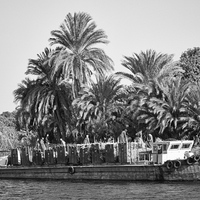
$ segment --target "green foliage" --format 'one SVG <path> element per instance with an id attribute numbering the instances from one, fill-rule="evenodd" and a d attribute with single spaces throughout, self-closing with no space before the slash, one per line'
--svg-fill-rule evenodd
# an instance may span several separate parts
<path id="1" fill-rule="evenodd" d="M 190 88 L 191 88 L 189 92 L 186 97 L 186 101 L 185 104 L 187 108 L 188 113 L 187 114 L 185 117 L 185 122 L 182 127 L 185 133 L 186 134 L 191 138 L 197 134 L 199 134 L 200 128 L 200 88 L 199 84 L 197 85 L 192 84 Z"/>
<path id="2" fill-rule="evenodd" d="M 91 86 L 84 86 L 80 92 L 80 97 L 74 100 L 73 105 L 77 107 L 79 115 L 78 118 L 78 125 L 82 128 L 84 123 L 84 132 L 89 132 L 95 134 L 96 138 L 105 136 L 106 135 L 110 135 L 112 132 L 112 136 L 115 136 L 116 133 L 111 129 L 111 120 L 115 114 L 120 116 L 124 107 L 123 106 L 123 101 L 122 97 L 123 95 L 122 90 L 122 86 L 120 83 L 120 79 L 116 79 L 113 75 L 106 77 L 100 77 L 97 79 L 97 83 L 92 82 Z"/>
<path id="3" fill-rule="evenodd" d="M 61 71 L 66 80 L 72 80 L 72 89 L 74 97 L 77 97 L 79 92 L 82 85 L 90 83 L 91 75 L 99 75 L 103 76 L 109 71 L 113 70 L 112 61 L 105 53 L 102 49 L 98 48 L 97 45 L 102 44 L 107 44 L 108 42 L 107 37 L 103 30 L 97 28 L 90 15 L 80 12 L 82 13 L 74 13 L 74 15 L 68 14 L 64 21 L 61 25 L 59 30 L 55 30 L 51 32 L 52 36 L 49 40 L 51 45 L 58 45 L 61 49 L 57 58 L 56 59 L 56 65 L 54 69 L 54 73 L 57 73 L 57 71 Z"/>
<path id="4" fill-rule="evenodd" d="M 3 150 L 8 150 L 17 146 L 18 146 L 19 142 L 18 138 L 19 134 L 19 132 L 15 130 L 15 120 L 14 113 L 4 112 L 0 115 L 0 149 Z"/>
<path id="5" fill-rule="evenodd" d="M 158 122 L 158 114 L 152 104 L 152 100 L 162 101 L 165 95 L 164 90 L 167 85 L 171 80 L 179 75 L 183 70 L 179 67 L 177 62 L 172 62 L 173 55 L 161 54 L 157 54 L 154 50 L 149 50 L 139 54 L 135 54 L 131 57 L 127 57 L 122 61 L 122 65 L 130 71 L 130 73 L 125 73 L 119 72 L 117 74 L 132 81 L 132 90 L 129 94 L 129 104 L 126 109 L 127 111 L 125 115 L 134 122 L 134 127 L 136 131 L 141 130 L 146 134 L 150 132 L 154 135 L 159 134 L 159 126 L 161 126 L 161 122 Z M 165 128 L 160 128 L 162 134 Z"/>
<path id="6" fill-rule="evenodd" d="M 49 135 L 53 142 L 59 142 L 61 137 L 65 138 L 67 134 L 72 134 L 76 127 L 76 116 L 77 114 L 72 105 L 73 98 L 77 96 L 83 84 L 90 84 L 91 75 L 103 76 L 113 68 L 111 59 L 107 56 L 103 50 L 95 46 L 99 44 L 104 44 L 108 43 L 107 38 L 103 30 L 96 29 L 96 25 L 88 14 L 84 13 L 75 13 L 73 16 L 69 13 L 60 27 L 60 30 L 54 30 L 50 39 L 50 45 L 57 45 L 54 50 L 46 48 L 42 53 L 37 55 L 38 59 L 30 59 L 26 73 L 28 75 L 33 75 L 37 77 L 32 80 L 26 78 L 14 92 L 15 100 L 16 102 L 20 102 L 20 106 L 18 107 L 16 117 L 18 130 L 22 130 L 26 132 L 37 132 L 39 138 Z"/>
<path id="7" fill-rule="evenodd" d="M 184 118 L 187 114 L 187 109 L 185 105 L 185 100 L 186 96 L 188 93 L 190 88 L 188 84 L 184 84 L 181 82 L 181 78 L 178 79 L 178 78 L 173 81 L 169 83 L 167 87 L 166 84 L 164 89 L 163 87 L 163 97 L 162 99 L 152 98 L 150 100 L 149 105 L 153 110 L 153 111 L 157 116 L 157 121 L 158 119 L 157 125 L 155 129 L 159 128 L 159 133 L 161 134 L 165 133 L 165 129 L 167 128 L 171 133 L 171 137 L 179 139 L 182 137 L 181 133 L 182 129 L 181 127 L 185 121 Z"/>
<path id="8" fill-rule="evenodd" d="M 0 149 L 3 150 L 9 150 L 12 148 L 14 148 L 22 146 L 35 146 L 36 138 L 37 138 L 36 133 L 30 132 L 20 131 L 16 130 L 16 112 L 11 112 L 13 113 L 7 112 L 3 112 L 0 116 Z"/>
<path id="9" fill-rule="evenodd" d="M 199 82 L 200 74 L 200 49 L 199 47 L 195 47 L 191 49 L 186 50 L 188 51 L 183 52 L 180 58 L 180 66 L 186 71 L 183 74 L 184 78 L 189 81 Z"/>
<path id="10" fill-rule="evenodd" d="M 20 103 L 15 113 L 4 112 L 0 117 L 0 131 L 1 145 L 6 144 L 4 148 L 9 148 L 19 145 L 34 145 L 36 138 L 49 137 L 50 141 L 55 143 L 60 142 L 60 138 L 70 138 L 71 141 L 76 141 L 77 136 L 89 134 L 97 139 L 102 139 L 111 136 L 116 139 L 127 124 L 128 126 L 128 133 L 134 140 L 136 132 L 142 130 L 144 134 L 151 133 L 156 137 L 158 136 L 164 139 L 171 137 L 179 139 L 187 135 L 190 137 L 199 132 L 200 128 L 200 91 L 198 83 L 200 72 L 200 48 L 189 49 L 181 55 L 180 62 L 173 62 L 173 55 L 161 54 L 151 50 L 137 54 L 135 53 L 130 57 L 125 56 L 122 62 L 122 66 L 129 70 L 129 73 L 119 72 L 111 75 L 106 73 L 113 71 L 113 65 L 111 60 L 99 46 L 108 43 L 107 37 L 104 31 L 100 29 L 99 30 L 89 14 L 83 13 L 74 13 L 74 15 L 69 13 L 58 30 L 51 31 L 50 45 L 57 47 L 55 49 L 45 48 L 43 53 L 37 55 L 37 59 L 30 59 L 27 68 L 26 75 L 34 76 L 33 80 L 26 77 L 14 92 L 15 101 Z M 119 76 L 131 80 L 132 84 L 129 86 L 123 86 L 120 81 Z M 194 84 L 189 84 L 187 80 Z"/>
<path id="11" fill-rule="evenodd" d="M 28 79 L 22 82 L 18 89 L 14 91 L 15 99 L 16 101 L 20 101 L 21 105 L 18 109 L 17 116 L 18 121 L 22 129 L 26 131 L 36 131 L 39 138 L 46 137 L 47 133 L 51 134 L 55 133 L 54 138 L 58 140 L 62 137 L 64 138 L 65 136 L 67 125 L 70 130 L 71 127 L 72 115 L 73 117 L 71 104 L 72 100 L 71 89 L 71 85 L 63 80 L 58 74 L 51 74 L 52 70 L 55 65 L 55 60 L 50 60 L 51 56 L 57 54 L 57 49 L 54 51 L 46 49 L 42 54 L 38 55 L 38 59 L 34 60 L 29 60 L 29 64 L 26 74 L 36 75 L 36 79 L 32 81 Z M 54 130 L 57 129 L 56 133 Z"/>
<path id="12" fill-rule="evenodd" d="M 134 83 L 139 83 L 143 84 L 147 83 L 148 85 L 148 81 L 153 79 L 159 76 L 161 71 L 161 70 L 167 66 L 167 67 L 172 65 L 169 65 L 172 63 L 173 55 L 162 54 L 158 53 L 158 55 L 155 51 L 151 50 L 147 50 L 146 52 L 142 52 L 139 54 L 134 53 L 132 57 L 127 57 L 125 56 L 123 62 L 122 60 L 122 65 L 127 69 L 131 72 L 130 73 L 126 73 L 118 72 L 118 74 L 130 80 Z M 163 74 L 167 70 L 163 71 L 162 75 L 165 75 Z M 172 69 L 172 67 L 170 71 L 174 71 Z M 169 73 L 169 69 L 168 71 L 167 76 Z"/>

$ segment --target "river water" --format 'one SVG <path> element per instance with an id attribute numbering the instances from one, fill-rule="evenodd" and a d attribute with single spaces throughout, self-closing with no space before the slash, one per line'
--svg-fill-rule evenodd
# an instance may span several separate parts
<path id="1" fill-rule="evenodd" d="M 153 199 L 166 200 L 200 199 L 200 183 L 196 182 L 166 182 L 162 183 L 156 182 L 108 182 L 86 181 L 83 182 L 79 181 L 47 181 L 25 180 L 0 180 L 0 200 L 57 200 L 61 199 L 84 200 L 88 200 L 92 199 L 96 200 L 117 199 Z"/>

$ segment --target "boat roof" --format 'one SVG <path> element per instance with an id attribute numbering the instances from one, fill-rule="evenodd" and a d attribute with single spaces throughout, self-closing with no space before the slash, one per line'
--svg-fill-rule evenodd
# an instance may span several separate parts
<path id="1" fill-rule="evenodd" d="M 172 140 L 168 141 L 167 140 L 163 141 L 155 142 L 157 144 L 163 144 L 167 143 L 174 144 L 189 143 L 193 143 L 195 141 L 191 140 L 176 140 L 170 141 Z"/>

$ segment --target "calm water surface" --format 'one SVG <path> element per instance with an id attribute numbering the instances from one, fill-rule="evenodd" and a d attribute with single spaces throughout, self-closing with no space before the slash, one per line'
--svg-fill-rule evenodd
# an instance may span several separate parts
<path id="1" fill-rule="evenodd" d="M 59 181 L 46 181 L 24 180 L 0 180 L 0 199 L 3 200 L 47 200 L 72 199 L 76 200 L 105 199 L 146 199 L 165 199 L 169 200 L 180 199 L 200 199 L 200 183 L 196 182 L 188 183 L 182 182 L 174 183 L 142 182 L 103 182 L 89 181 L 85 182 Z"/>

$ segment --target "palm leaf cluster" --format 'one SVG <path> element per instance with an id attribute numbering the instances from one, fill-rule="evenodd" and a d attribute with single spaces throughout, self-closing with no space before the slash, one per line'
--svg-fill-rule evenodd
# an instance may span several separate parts
<path id="1" fill-rule="evenodd" d="M 97 29 L 96 25 L 88 14 L 84 13 L 75 13 L 74 15 L 68 14 L 58 30 L 51 31 L 50 45 L 56 48 L 45 48 L 44 52 L 37 55 L 38 59 L 30 59 L 27 68 L 26 75 L 29 77 L 22 81 L 18 88 L 14 91 L 15 101 L 19 103 L 17 118 L 21 127 L 27 131 L 36 131 L 40 138 L 49 135 L 52 141 L 59 141 L 60 137 L 65 137 L 67 133 L 72 133 L 76 127 L 78 114 L 72 105 L 72 101 L 78 97 L 82 86 L 89 86 L 91 83 L 92 77 L 98 76 L 102 77 L 113 69 L 112 61 L 98 45 L 108 43 L 107 37 L 103 30 Z M 30 79 L 30 75 L 35 78 Z"/>
<path id="2" fill-rule="evenodd" d="M 125 56 L 122 62 L 122 66 L 127 69 L 129 73 L 121 72 L 113 73 L 113 65 L 112 61 L 100 47 L 108 42 L 105 32 L 97 27 L 90 15 L 83 13 L 75 13 L 74 15 L 68 14 L 58 30 L 53 30 L 49 39 L 51 48 L 45 48 L 44 52 L 38 55 L 37 59 L 30 59 L 28 65 L 26 73 L 27 77 L 14 92 L 15 101 L 20 103 L 16 115 L 20 129 L 26 130 L 27 133 L 32 132 L 37 132 L 39 138 L 49 136 L 50 142 L 59 142 L 60 138 L 70 137 L 73 142 L 81 141 L 87 133 L 94 139 L 106 139 L 111 136 L 116 139 L 124 127 L 128 125 L 129 136 L 134 139 L 136 132 L 141 130 L 145 133 L 151 133 L 156 137 L 167 138 L 171 137 L 180 138 L 187 136 L 191 137 L 199 131 L 200 127 L 199 96 L 199 89 L 198 85 L 191 85 L 192 83 L 186 82 L 183 78 L 184 71 L 179 63 L 173 61 L 173 55 L 158 53 L 152 50 L 148 50 L 131 56 Z M 131 80 L 131 85 L 127 86 L 121 83 L 122 77 Z"/>
<path id="3" fill-rule="evenodd" d="M 135 54 L 131 57 L 126 57 L 122 63 L 132 73 L 128 74 L 118 72 L 119 75 L 129 78 L 131 77 L 133 91 L 129 97 L 130 104 L 127 109 L 138 129 L 142 130 L 146 133 L 152 133 L 155 137 L 168 138 L 175 138 L 179 139 L 185 136 L 190 138 L 199 131 L 199 126 L 199 97 L 198 86 L 185 81 L 182 76 L 183 71 L 178 62 L 173 62 L 171 55 L 167 56 L 166 54 L 159 54 L 155 55 L 155 51 L 151 52 L 147 51 L 139 54 Z"/>
<path id="4" fill-rule="evenodd" d="M 63 75 L 67 80 L 71 79 L 73 83 L 72 85 L 73 93 L 74 97 L 77 97 L 77 93 L 80 89 L 81 85 L 91 82 L 91 75 L 95 74 L 101 75 L 105 75 L 105 73 L 113 69 L 111 60 L 105 53 L 102 49 L 95 47 L 99 44 L 104 44 L 108 43 L 107 38 L 103 30 L 97 29 L 96 25 L 88 14 L 84 13 L 73 14 L 75 15 L 68 14 L 65 19 L 64 23 L 62 23 L 59 30 L 55 30 L 51 32 L 52 36 L 49 40 L 51 45 L 59 45 L 61 48 L 54 70 L 54 74 L 61 69 Z"/>
<path id="5" fill-rule="evenodd" d="M 124 95 L 123 91 L 123 87 L 120 83 L 120 79 L 115 79 L 117 78 L 113 75 L 102 77 L 97 78 L 97 83 L 92 82 L 91 86 L 83 87 L 80 93 L 80 97 L 74 100 L 73 104 L 76 106 L 79 114 L 78 125 L 82 127 L 87 124 L 84 130 L 88 132 L 93 132 L 93 136 L 97 138 L 112 136 L 112 137 L 116 137 L 115 133 L 111 130 L 110 126 L 113 118 L 120 116 L 123 111 L 124 107 L 124 101 L 123 99 Z"/>

